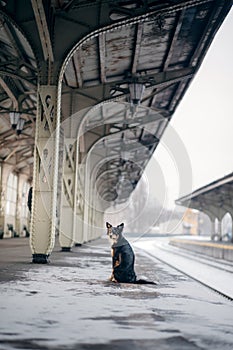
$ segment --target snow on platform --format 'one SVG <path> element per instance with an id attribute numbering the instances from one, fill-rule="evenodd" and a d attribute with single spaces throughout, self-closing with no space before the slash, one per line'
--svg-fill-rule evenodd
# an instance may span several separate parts
<path id="1" fill-rule="evenodd" d="M 51 263 L 47 265 L 30 264 L 30 252 L 27 239 L 10 239 L 0 241 L 0 316 L 0 350 L 20 349 L 57 350 L 127 350 L 131 349 L 138 350 L 201 350 L 206 349 L 233 350 L 233 303 L 194 281 L 188 277 L 159 261 L 144 256 L 136 251 L 136 271 L 138 276 L 157 281 L 158 285 L 113 284 L 108 281 L 111 271 L 111 260 L 109 242 L 104 238 L 79 247 L 75 247 L 72 252 L 60 252 L 57 244 L 51 258 Z"/>

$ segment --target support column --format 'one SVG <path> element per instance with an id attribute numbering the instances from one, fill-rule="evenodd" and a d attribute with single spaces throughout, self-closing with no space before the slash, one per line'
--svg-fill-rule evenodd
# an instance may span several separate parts
<path id="1" fill-rule="evenodd" d="M 232 222 L 231 229 L 231 241 L 233 244 L 233 210 L 231 211 L 230 212 Z"/>
<path id="2" fill-rule="evenodd" d="M 89 156 L 91 155 L 88 155 L 85 166 L 84 175 L 84 199 L 85 197 L 84 206 L 84 213 L 83 232 L 83 236 L 84 242 L 88 242 L 91 238 L 91 233 L 92 227 L 93 221 L 92 223 L 93 199 L 93 192 L 94 192 L 93 188 L 93 184 L 91 180 L 91 166 L 89 160 Z"/>
<path id="3" fill-rule="evenodd" d="M 77 195 L 76 200 L 77 202 L 75 220 L 75 226 L 76 228 L 74 234 L 75 245 L 78 246 L 83 244 L 84 242 L 84 232 L 83 234 L 84 226 L 84 203 L 85 199 L 83 197 L 83 193 L 81 188 L 80 187 L 80 180 L 79 178 L 78 184 Z"/>
<path id="4" fill-rule="evenodd" d="M 79 133 L 81 133 L 82 115 L 71 115 L 71 117 L 62 122 L 62 130 L 64 134 L 63 146 L 64 152 L 63 158 L 62 191 L 61 209 L 60 222 L 60 227 L 59 240 L 62 251 L 68 251 L 72 249 L 73 244 L 80 245 L 84 242 L 83 234 L 84 208 L 84 195 L 82 185 L 81 183 L 83 175 L 82 164 L 79 159 L 80 153 L 80 140 Z"/>
<path id="5" fill-rule="evenodd" d="M 101 199 L 97 193 L 98 189 L 96 187 L 96 173 L 99 164 L 103 158 L 103 156 L 93 152 L 90 152 L 87 157 L 86 161 L 84 178 L 85 188 L 85 195 L 84 218 L 84 235 L 85 241 L 93 240 L 100 237 L 103 233 L 104 226 L 103 225 L 103 220 L 104 210 L 102 206 Z"/>
<path id="6" fill-rule="evenodd" d="M 211 219 L 211 240 L 214 240 L 215 234 L 216 236 L 215 227 L 215 219 Z"/>
<path id="7" fill-rule="evenodd" d="M 7 186 L 7 182 L 9 174 L 11 173 L 12 167 L 6 164 L 2 163 L 0 163 L 0 210 L 0 237 L 4 238 L 4 233 L 7 237 L 8 235 L 8 231 L 6 219 L 6 202 Z"/>
<path id="8" fill-rule="evenodd" d="M 62 202 L 62 207 L 60 219 L 60 227 L 59 240 L 62 251 L 70 251 L 74 243 L 74 236 L 76 225 L 75 221 L 76 203 L 76 170 L 76 140 L 72 138 L 65 138 L 64 143 L 64 150 L 63 173 L 62 196 L 61 204 Z"/>
<path id="9" fill-rule="evenodd" d="M 221 221 L 223 220 L 219 219 L 218 218 L 217 232 L 218 238 L 219 236 L 219 241 L 222 241 L 222 228 Z"/>
<path id="10" fill-rule="evenodd" d="M 15 226 L 15 230 L 18 236 L 19 234 L 20 236 L 20 231 L 21 227 L 20 223 L 21 215 L 21 211 L 22 195 L 20 178 L 20 174 L 18 174 L 17 179 L 17 190 L 16 207 L 16 211 Z"/>
<path id="11" fill-rule="evenodd" d="M 4 218 L 5 218 L 4 214 L 5 210 L 5 193 L 3 177 L 3 165 L 1 161 L 0 163 L 0 239 L 2 239 L 4 235 L 4 227 L 5 223 Z"/>
<path id="12" fill-rule="evenodd" d="M 93 239 L 95 239 L 102 236 L 104 231 L 104 223 L 103 219 L 104 215 L 104 212 L 99 210 L 95 210 L 94 213 L 94 219 L 93 228 L 94 230 L 93 235 Z"/>
<path id="13" fill-rule="evenodd" d="M 37 114 L 36 127 L 34 158 L 33 186 L 32 203 L 30 244 L 34 263 L 47 263 L 54 246 L 55 240 L 56 212 L 57 195 L 58 169 L 59 139 L 59 119 L 57 108 L 58 91 L 57 86 L 45 85 L 40 85 L 38 89 Z"/>
<path id="14" fill-rule="evenodd" d="M 18 190 L 17 201 L 16 218 L 15 229 L 17 233 L 18 233 L 20 237 L 24 237 L 27 236 L 27 232 L 29 231 L 29 217 L 25 212 L 25 206 L 27 209 L 28 193 L 29 185 L 27 179 L 28 181 L 28 177 L 24 174 L 19 174 L 18 179 Z M 24 187 L 26 183 L 28 184 L 28 188 Z M 23 209 L 24 206 L 24 211 Z"/>
<path id="15" fill-rule="evenodd" d="M 216 206 L 210 205 L 209 205 L 202 209 L 209 217 L 211 221 L 211 240 L 214 240 L 215 236 L 218 236 L 220 240 L 222 240 L 221 227 L 221 221 L 224 215 L 224 211 L 220 208 Z M 216 233 L 215 223 L 216 217 L 218 220 L 218 226 L 217 231 Z"/>

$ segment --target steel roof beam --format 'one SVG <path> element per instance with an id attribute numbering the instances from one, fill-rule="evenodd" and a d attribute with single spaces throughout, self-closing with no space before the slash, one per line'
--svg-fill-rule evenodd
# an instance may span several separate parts
<path id="1" fill-rule="evenodd" d="M 106 54 L 106 45 L 105 43 L 106 39 L 106 35 L 107 34 L 103 33 L 98 37 L 99 52 L 100 70 L 100 80 L 103 85 L 106 81 L 106 68 L 105 64 Z"/>
<path id="2" fill-rule="evenodd" d="M 137 23 L 136 36 L 134 48 L 134 51 L 132 64 L 131 73 L 134 74 L 137 72 L 137 68 L 140 51 L 142 38 L 143 30 L 143 23 L 139 23 L 138 25 Z"/>
<path id="3" fill-rule="evenodd" d="M 8 95 L 12 102 L 13 108 L 14 109 L 16 110 L 18 107 L 18 102 L 17 98 L 14 93 L 6 83 L 3 78 L 0 77 L 0 84 L 7 94 Z"/>
<path id="4" fill-rule="evenodd" d="M 74 68 L 76 79 L 78 83 L 78 87 L 81 88 L 83 87 L 83 82 L 81 74 L 81 67 L 80 54 L 80 50 L 77 50 L 72 57 L 72 60 Z"/>
<path id="5" fill-rule="evenodd" d="M 16 70 L 10 70 L 4 69 L 6 70 L 0 70 L 0 75 L 3 76 L 7 76 L 13 79 L 17 79 L 27 84 L 31 87 L 33 87 L 36 91 L 37 83 L 38 82 L 32 82 L 32 79 L 36 78 L 33 76 L 29 76 L 23 72 L 21 70 L 20 73 L 15 71 Z"/>
<path id="6" fill-rule="evenodd" d="M 4 160 L 6 163 L 14 154 L 15 156 L 15 153 L 19 150 L 20 146 L 19 145 L 13 149 L 7 156 Z"/>
<path id="7" fill-rule="evenodd" d="M 169 49 L 166 55 L 165 60 L 163 64 L 163 71 L 166 71 L 169 65 L 174 49 L 182 24 L 184 16 L 185 10 L 183 10 L 178 13 L 177 16 L 177 24 L 175 28 L 175 30 L 172 36 L 171 40 L 169 44 Z"/>
<path id="8" fill-rule="evenodd" d="M 198 58 L 199 60 L 202 56 L 202 60 L 205 53 L 208 49 L 210 44 L 210 42 L 207 44 L 209 38 L 211 40 L 215 33 L 213 33 L 213 23 L 215 23 L 222 9 L 222 7 L 218 4 L 222 1 L 217 1 L 219 2 L 215 2 L 215 8 L 216 10 L 211 12 L 211 14 L 209 17 L 207 24 L 205 25 L 205 29 L 202 33 L 202 35 L 199 40 L 196 48 L 190 60 L 190 64 L 193 66 L 199 64 L 200 66 L 200 61 L 198 64 Z M 217 31 L 216 27 L 214 27 L 214 31 L 216 32 Z"/>
<path id="9" fill-rule="evenodd" d="M 150 81 L 150 87 L 166 87 L 172 84 L 192 78 L 195 73 L 195 70 L 192 66 L 187 68 L 179 69 L 171 71 L 157 73 L 155 74 L 150 74 L 143 76 L 142 81 Z M 72 89 L 75 93 L 89 98 L 90 99 L 94 100 L 98 103 L 102 102 L 103 100 L 107 101 L 112 100 L 119 98 L 124 98 L 130 95 L 128 91 L 123 92 L 119 92 L 119 94 L 113 97 L 111 96 L 110 91 L 113 86 L 119 86 L 126 83 L 126 80 L 119 80 L 114 83 L 112 82 L 107 82 L 107 83 L 90 87 L 84 87 L 80 89 Z M 103 94 L 106 95 L 102 98 Z"/>
<path id="10" fill-rule="evenodd" d="M 20 142 L 20 146 L 33 145 L 34 145 L 34 138 L 32 137 L 24 137 L 26 138 L 21 139 L 23 138 L 18 139 L 20 138 L 13 140 L 8 140 L 5 142 L 3 141 L 0 145 L 0 146 L 4 146 L 6 148 L 10 149 L 16 147 Z M 12 135 L 10 136 L 14 136 L 16 135 Z M 8 143 L 7 145 L 5 144 Z"/>
<path id="11" fill-rule="evenodd" d="M 34 13 L 40 38 L 41 45 L 43 50 L 44 60 L 46 61 L 49 59 L 51 63 L 52 62 L 54 61 L 53 51 L 51 42 L 50 35 L 47 22 L 43 5 L 42 0 L 31 0 L 32 6 Z"/>
<path id="12" fill-rule="evenodd" d="M 16 63 L 17 70 L 24 66 L 35 72 L 36 72 L 35 66 L 34 68 L 29 62 L 30 62 L 31 58 L 29 59 L 25 51 L 24 47 L 19 40 L 15 32 L 15 30 L 10 29 L 8 24 L 6 23 L 8 22 L 4 22 L 3 25 L 6 33 L 15 52 L 17 56 Z M 8 59 L 6 63 L 8 65 L 13 62 L 9 62 Z"/>

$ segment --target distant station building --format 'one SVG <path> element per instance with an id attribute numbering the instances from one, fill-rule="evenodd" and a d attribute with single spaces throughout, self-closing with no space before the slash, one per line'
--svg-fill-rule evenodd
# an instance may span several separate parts
<path id="1" fill-rule="evenodd" d="M 211 183 L 202 187 L 191 193 L 176 200 L 177 204 L 184 206 L 188 208 L 187 214 L 184 219 L 184 223 L 191 223 L 193 220 L 199 222 L 195 217 L 193 212 L 191 216 L 191 208 L 203 212 L 208 215 L 211 222 L 211 230 L 210 234 L 212 239 L 227 240 L 233 241 L 232 228 L 233 206 L 233 172 Z"/>
<path id="2" fill-rule="evenodd" d="M 200 232 L 197 231 L 199 230 L 198 223 L 199 213 L 198 211 L 194 209 L 188 208 L 185 212 L 183 220 L 183 233 L 189 234 L 196 235 Z"/>

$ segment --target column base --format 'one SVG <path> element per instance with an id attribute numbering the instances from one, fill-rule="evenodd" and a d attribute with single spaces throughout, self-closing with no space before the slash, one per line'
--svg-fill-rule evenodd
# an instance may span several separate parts
<path id="1" fill-rule="evenodd" d="M 70 252 L 71 251 L 71 247 L 61 247 L 61 251 L 64 252 Z"/>
<path id="2" fill-rule="evenodd" d="M 45 264 L 49 263 L 48 256 L 49 258 L 49 255 L 43 254 L 33 254 L 32 257 L 32 263 Z"/>

